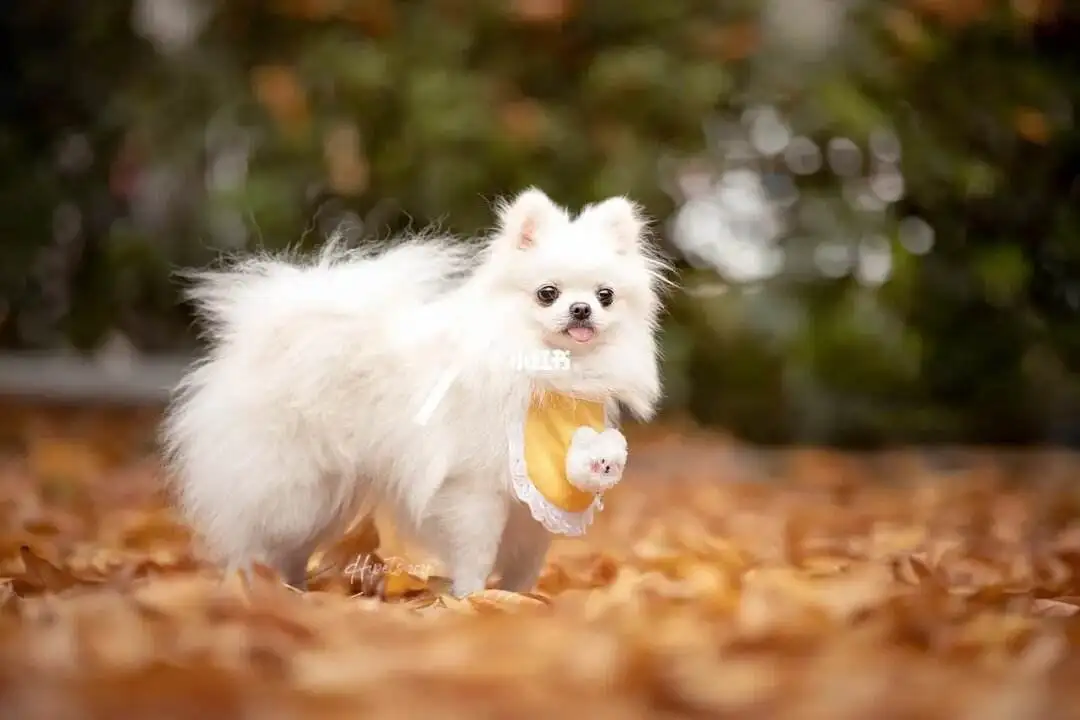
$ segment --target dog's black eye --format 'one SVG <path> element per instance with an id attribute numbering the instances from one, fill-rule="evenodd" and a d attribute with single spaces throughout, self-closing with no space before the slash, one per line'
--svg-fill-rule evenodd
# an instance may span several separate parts
<path id="1" fill-rule="evenodd" d="M 597 291 L 596 296 L 602 307 L 607 307 L 611 305 L 614 299 L 614 291 L 609 288 L 602 288 Z"/>
<path id="2" fill-rule="evenodd" d="M 536 292 L 536 297 L 541 304 L 548 306 L 555 302 L 559 298 L 560 292 L 558 288 L 552 285 L 546 285 L 539 288 Z"/>

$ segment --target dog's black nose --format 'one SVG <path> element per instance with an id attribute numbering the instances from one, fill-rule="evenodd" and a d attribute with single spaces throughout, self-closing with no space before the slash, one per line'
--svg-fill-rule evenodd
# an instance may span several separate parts
<path id="1" fill-rule="evenodd" d="M 581 302 L 577 302 L 570 305 L 569 310 L 572 317 L 576 320 L 587 320 L 591 315 L 591 306 L 587 303 Z"/>

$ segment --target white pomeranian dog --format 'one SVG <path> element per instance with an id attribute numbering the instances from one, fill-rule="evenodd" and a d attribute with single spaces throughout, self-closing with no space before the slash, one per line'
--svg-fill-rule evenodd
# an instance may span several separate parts
<path id="1" fill-rule="evenodd" d="M 498 207 L 498 227 L 482 250 L 436 237 L 414 238 L 378 252 L 349 251 L 333 241 L 310 261 L 290 256 L 249 258 L 225 270 L 196 273 L 190 294 L 207 326 L 211 349 L 184 379 L 165 418 L 162 437 L 179 505 L 208 550 L 231 571 L 260 561 L 276 569 L 290 585 L 305 588 L 307 564 L 314 550 L 376 504 L 386 506 L 402 532 L 428 548 L 446 565 L 456 597 L 481 591 L 494 571 L 503 589 L 523 592 L 536 584 L 553 531 L 580 535 L 599 503 L 599 494 L 619 480 L 626 460 L 626 441 L 615 427 L 619 407 L 646 421 L 661 395 L 656 334 L 666 267 L 646 240 L 646 222 L 633 203 L 619 196 L 584 208 L 575 218 L 537 189 L 530 189 Z M 529 482 L 522 449 L 523 418 L 544 394 L 599 404 L 604 424 L 577 428 L 565 459 L 565 478 L 598 503 L 567 509 L 540 496 Z M 555 351 L 567 363 L 520 362 Z"/>

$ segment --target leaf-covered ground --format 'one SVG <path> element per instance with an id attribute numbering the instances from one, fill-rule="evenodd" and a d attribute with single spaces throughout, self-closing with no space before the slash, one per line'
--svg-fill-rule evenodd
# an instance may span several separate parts
<path id="1" fill-rule="evenodd" d="M 558 541 L 535 593 L 520 596 L 494 591 L 458 602 L 441 594 L 440 567 L 394 538 L 392 528 L 361 526 L 312 562 L 312 593 L 295 593 L 264 572 L 247 583 L 221 577 L 194 555 L 187 532 L 171 517 L 160 491 L 160 472 L 147 445 L 154 414 L 117 419 L 90 412 L 51 417 L 8 409 L 0 427 L 0 718 L 118 718 L 552 718 L 567 714 L 590 718 L 957 718 L 1015 720 L 1080 717 L 1080 521 L 1075 460 L 1051 453 L 1004 460 L 974 454 L 946 472 L 910 452 L 864 458 L 807 450 L 765 456 L 686 434 L 653 432 L 633 439 L 629 474 L 587 539 Z"/>

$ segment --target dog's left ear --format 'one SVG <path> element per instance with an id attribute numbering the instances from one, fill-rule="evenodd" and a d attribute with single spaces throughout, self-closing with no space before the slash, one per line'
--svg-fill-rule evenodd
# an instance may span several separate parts
<path id="1" fill-rule="evenodd" d="M 559 207 L 541 190 L 534 188 L 529 188 L 522 192 L 512 201 L 499 205 L 498 218 L 501 231 L 513 244 L 517 249 L 526 250 L 534 246 L 539 235 L 556 223 L 564 222 L 568 219 L 564 210 Z"/>
<path id="2" fill-rule="evenodd" d="M 588 208 L 585 212 L 590 218 L 610 232 L 620 252 L 633 252 L 639 247 L 648 223 L 640 207 L 625 197 L 615 196 Z"/>

